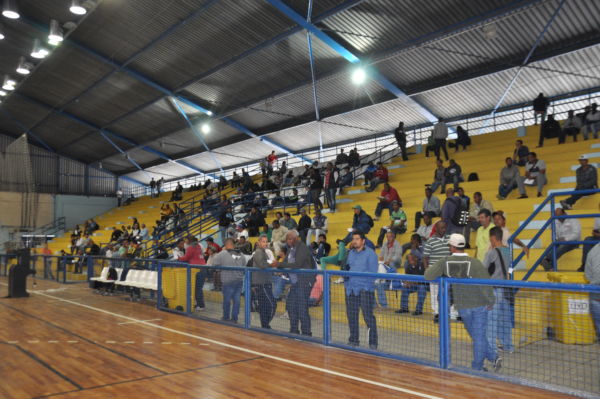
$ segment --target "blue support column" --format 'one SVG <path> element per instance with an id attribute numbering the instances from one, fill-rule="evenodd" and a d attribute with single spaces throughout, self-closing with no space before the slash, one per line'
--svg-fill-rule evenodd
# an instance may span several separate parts
<path id="1" fill-rule="evenodd" d="M 130 158 L 129 154 L 128 154 L 102 131 L 100 131 L 100 133 L 105 140 L 109 142 L 112 146 L 125 156 L 127 160 L 135 166 L 138 170 L 142 171 L 149 177 L 148 173 L 144 171 L 141 167 L 134 159 Z"/>
<path id="2" fill-rule="evenodd" d="M 159 262 L 157 265 L 157 306 L 156 304 L 157 308 L 158 309 L 162 308 L 163 297 L 162 290 L 162 274 L 163 270 L 162 263 Z"/>
<path id="3" fill-rule="evenodd" d="M 552 253 L 553 271 L 557 271 L 556 243 L 557 239 L 556 235 L 555 220 L 555 211 L 556 207 L 554 194 L 553 196 L 552 194 L 550 202 L 551 212 L 550 218 L 551 216 L 551 235 L 552 243 L 551 241 L 552 249 L 551 248 Z"/>
<path id="4" fill-rule="evenodd" d="M 191 268 L 189 264 L 187 264 L 186 267 L 186 313 L 190 315 L 192 307 L 191 296 L 192 291 L 191 288 Z"/>
<path id="5" fill-rule="evenodd" d="M 445 278 L 439 278 L 439 285 L 438 297 L 439 301 L 439 336 L 440 338 L 439 343 L 440 367 L 446 370 L 449 366 L 451 361 L 451 340 L 450 336 L 449 297 L 449 288 Z"/>
<path id="6" fill-rule="evenodd" d="M 331 310 L 330 281 L 330 277 L 328 272 L 324 269 L 323 274 L 323 332 L 323 339 L 325 345 L 329 345 L 331 340 L 331 329 L 330 325 L 331 321 Z"/>
<path id="7" fill-rule="evenodd" d="M 244 328 L 249 329 L 251 326 L 251 295 L 252 297 L 251 288 L 251 280 L 252 274 L 250 270 L 245 270 L 244 273 Z"/>

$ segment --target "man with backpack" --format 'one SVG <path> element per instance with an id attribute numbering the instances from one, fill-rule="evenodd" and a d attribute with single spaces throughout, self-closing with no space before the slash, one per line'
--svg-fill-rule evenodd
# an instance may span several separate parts
<path id="1" fill-rule="evenodd" d="M 441 218 L 446 224 L 448 234 L 457 233 L 461 233 L 466 223 L 468 214 L 467 209 L 468 209 L 463 203 L 460 198 L 455 196 L 453 188 L 448 188 L 446 191 L 446 199 L 442 207 L 441 214 Z"/>
<path id="2" fill-rule="evenodd" d="M 513 292 L 513 288 L 499 287 L 494 287 L 495 304 L 488 315 L 487 330 L 487 338 L 491 351 L 496 352 L 496 341 L 499 340 L 502 346 L 502 350 L 509 353 L 514 351 L 512 340 L 512 328 L 511 303 Z M 510 278 L 510 264 L 511 256 L 509 248 L 503 244 L 503 230 L 499 227 L 493 227 L 489 232 L 489 237 L 491 248 L 487 253 L 483 263 L 490 275 L 490 279 L 507 280 Z"/>
<path id="3" fill-rule="evenodd" d="M 369 233 L 370 229 L 374 226 L 374 222 L 372 218 L 362 209 L 361 205 L 356 205 L 353 207 L 354 213 L 353 222 L 348 234 L 343 240 L 346 245 L 352 240 L 352 235 L 357 232 L 363 233 L 365 235 Z"/>
<path id="4" fill-rule="evenodd" d="M 484 366 L 485 359 L 491 361 L 495 372 L 500 369 L 502 360 L 491 348 L 487 340 L 487 328 L 488 314 L 494 304 L 494 294 L 491 287 L 471 284 L 452 284 L 453 302 L 472 341 L 473 349 L 473 355 L 472 368 L 476 370 L 488 371 Z M 449 239 L 448 244 L 451 254 L 440 259 L 426 270 L 424 275 L 426 280 L 433 280 L 441 276 L 464 279 L 472 278 L 479 279 L 489 279 L 490 277 L 484 266 L 478 259 L 468 256 L 464 251 L 466 244 L 464 236 L 460 234 L 452 234 Z M 448 309 L 439 309 L 443 312 L 448 312 Z"/>

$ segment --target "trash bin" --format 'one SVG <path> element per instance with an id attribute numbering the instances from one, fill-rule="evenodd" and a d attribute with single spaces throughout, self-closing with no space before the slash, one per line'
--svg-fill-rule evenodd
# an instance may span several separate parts
<path id="1" fill-rule="evenodd" d="M 553 290 L 550 297 L 550 322 L 555 339 L 566 344 L 593 344 L 596 339 L 596 334 L 590 312 L 589 295 L 586 293 L 567 291 Z M 571 284 L 588 284 L 583 273 L 572 273 L 548 272 L 548 279 L 553 282 Z"/>

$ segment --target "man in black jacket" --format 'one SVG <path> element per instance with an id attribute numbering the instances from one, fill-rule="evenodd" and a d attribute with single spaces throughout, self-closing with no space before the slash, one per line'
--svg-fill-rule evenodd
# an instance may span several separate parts
<path id="1" fill-rule="evenodd" d="M 549 104 L 548 98 L 544 97 L 543 93 L 539 93 L 538 97 L 537 97 L 533 100 L 533 104 L 534 116 L 535 125 L 537 125 L 537 119 L 538 115 L 541 115 L 541 123 L 543 123 L 545 119 L 545 118 Z"/>
<path id="2" fill-rule="evenodd" d="M 298 222 L 297 229 L 299 235 L 303 242 L 305 242 L 308 231 L 310 229 L 311 225 L 312 222 L 310 217 L 308 216 L 305 208 L 303 208 L 299 211 L 301 216 Z"/>
<path id="3" fill-rule="evenodd" d="M 538 147 L 543 147 L 544 139 L 547 138 L 553 138 L 562 136 L 562 131 L 559 122 L 554 119 L 554 115 L 549 115 L 546 121 L 543 122 L 540 131 Z"/>
<path id="4" fill-rule="evenodd" d="M 252 272 L 251 280 L 253 291 L 257 296 L 261 328 L 270 329 L 270 323 L 276 312 L 277 305 L 273 293 L 271 275 L 269 272 Z M 267 252 L 269 243 L 266 235 L 261 235 L 257 243 L 258 246 L 252 257 L 252 267 L 262 269 L 266 269 L 275 267 L 275 261 L 271 253 Z"/>
<path id="5" fill-rule="evenodd" d="M 287 299 L 287 306 L 290 322 L 290 333 L 295 334 L 300 334 L 299 323 L 301 328 L 301 334 L 307 336 L 312 336 L 311 327 L 311 321 L 309 313 L 309 298 L 311 290 L 315 280 L 315 274 L 311 273 L 289 273 L 291 287 Z M 289 248 L 285 258 L 281 263 L 277 264 L 278 267 L 293 269 L 314 269 L 315 264 L 313 260 L 310 248 L 300 239 L 297 231 L 291 229 L 286 236 L 286 242 Z"/>
<path id="6" fill-rule="evenodd" d="M 403 161 L 407 161 L 408 157 L 406 151 L 406 146 L 407 142 L 406 135 L 404 128 L 404 122 L 399 122 L 399 123 L 398 127 L 394 130 L 394 135 L 401 150 L 402 157 Z"/>

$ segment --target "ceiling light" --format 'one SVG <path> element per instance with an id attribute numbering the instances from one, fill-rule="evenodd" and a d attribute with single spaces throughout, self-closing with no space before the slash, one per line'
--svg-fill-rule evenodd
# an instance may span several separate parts
<path id="1" fill-rule="evenodd" d="M 78 15 L 85 15 L 87 12 L 86 8 L 82 6 L 81 1 L 79 0 L 73 0 L 69 9 L 71 13 Z"/>
<path id="2" fill-rule="evenodd" d="M 0 23 L 0 40 L 3 40 L 5 37 L 3 27 Z"/>
<path id="3" fill-rule="evenodd" d="M 0 91 L 0 96 L 6 96 L 7 94 L 5 91 L 1 90 Z"/>
<path id="4" fill-rule="evenodd" d="M 353 71 L 351 78 L 352 82 L 356 85 L 360 85 L 364 83 L 366 81 L 367 75 L 364 69 L 362 68 L 358 68 Z"/>
<path id="5" fill-rule="evenodd" d="M 213 112 L 209 110 L 205 113 L 209 116 L 212 116 L 213 114 Z"/>
<path id="6" fill-rule="evenodd" d="M 49 38 L 48 41 L 49 44 L 53 46 L 57 46 L 63 41 L 59 41 L 53 40 Z"/>
<path id="7" fill-rule="evenodd" d="M 12 19 L 18 19 L 20 16 L 16 4 L 14 0 L 4 0 L 3 3 L 3 8 L 2 15 L 7 18 Z"/>
<path id="8" fill-rule="evenodd" d="M 2 89 L 8 91 L 12 91 L 15 89 L 16 83 L 16 82 L 7 75 L 5 75 L 3 82 Z"/>
<path id="9" fill-rule="evenodd" d="M 16 72 L 23 75 L 28 75 L 32 69 L 32 65 L 30 63 L 26 62 L 25 57 L 21 56 L 19 60 L 19 63 L 17 67 Z"/>
<path id="10" fill-rule="evenodd" d="M 48 50 L 44 49 L 46 48 L 41 47 L 39 39 L 35 39 L 33 49 L 31 55 L 34 58 L 40 59 L 45 58 L 48 54 Z"/>
<path id="11" fill-rule="evenodd" d="M 208 124 L 203 124 L 201 127 L 201 129 L 202 133 L 206 134 L 210 133 L 211 129 L 210 125 Z"/>
<path id="12" fill-rule="evenodd" d="M 63 39 L 63 34 L 62 29 L 60 25 L 57 20 L 52 19 L 50 22 L 50 30 L 48 38 L 49 41 L 58 42 L 62 41 Z"/>

